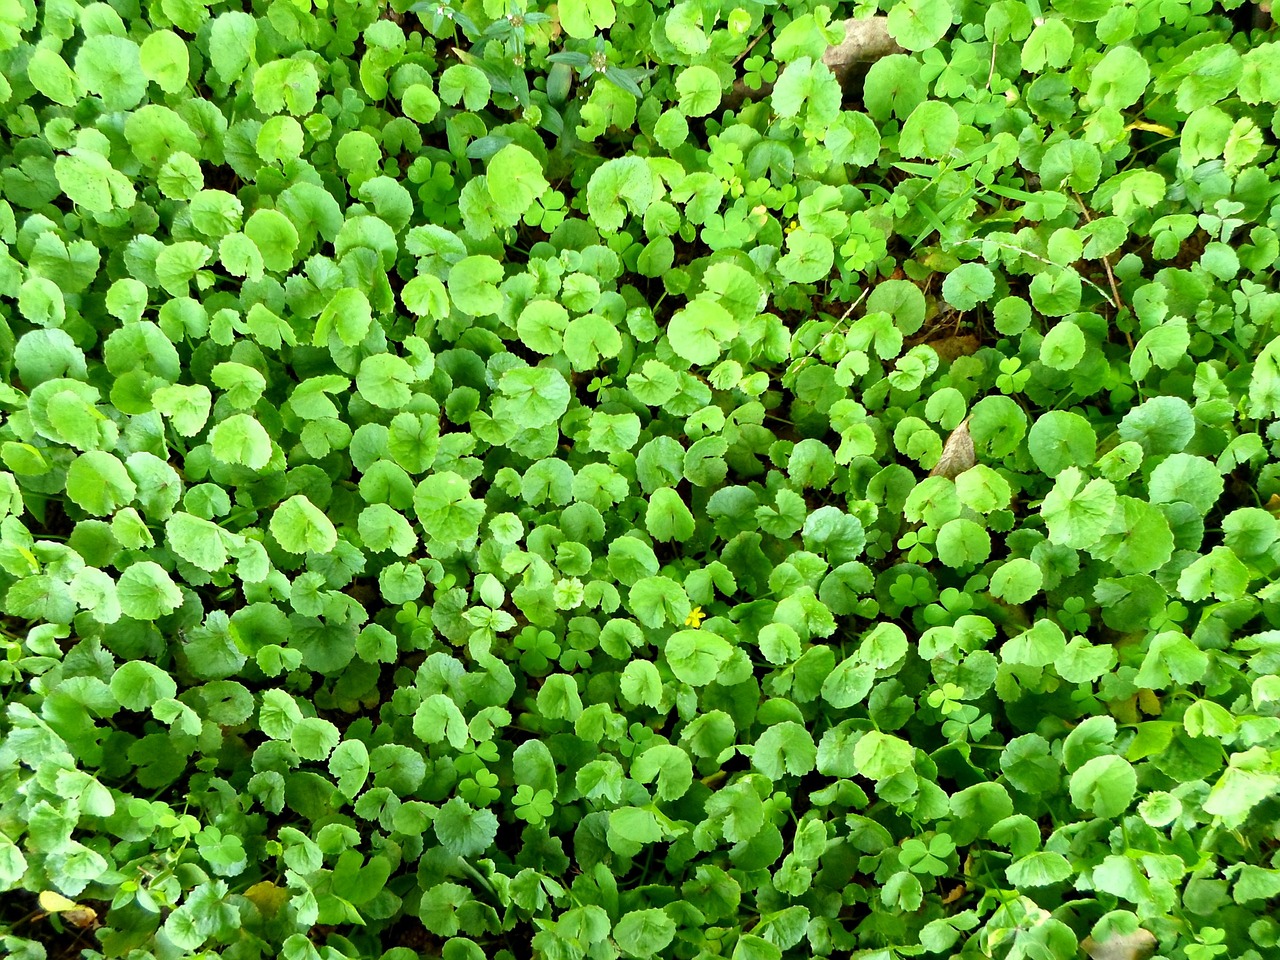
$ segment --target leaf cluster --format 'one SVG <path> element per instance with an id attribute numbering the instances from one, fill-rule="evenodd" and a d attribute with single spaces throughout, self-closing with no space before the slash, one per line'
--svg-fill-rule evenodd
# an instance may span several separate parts
<path id="1" fill-rule="evenodd" d="M 41 958 L 47 931 L 80 932 L 95 956 L 409 960 L 427 942 L 447 960 L 928 956 L 1033 960 L 1156 947 L 1170 960 L 1264 960 L 1280 945 L 1280 539 L 1279 44 L 1207 0 L 890 0 L 869 4 L 443 0 L 6 2 L 0 5 L 0 953 Z M 854 18 L 880 15 L 900 50 L 847 77 L 824 57 Z"/>

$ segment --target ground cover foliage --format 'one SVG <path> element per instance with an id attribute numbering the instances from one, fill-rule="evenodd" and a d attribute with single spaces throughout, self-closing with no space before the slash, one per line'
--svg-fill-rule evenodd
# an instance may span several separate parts
<path id="1" fill-rule="evenodd" d="M 423 3 L 322 0 L 0 0 L 0 586 L 4 656 L 0 665 L 0 949 L 8 956 L 379 958 L 997 957 L 1054 960 L 1076 956 L 1263 959 L 1280 949 L 1280 593 L 1280 305 L 1275 104 L 1280 98 L 1280 43 L 1205 0 L 885 0 L 880 6 L 732 0 Z M 897 51 L 837 77 L 822 59 L 853 17 L 884 15 Z"/>

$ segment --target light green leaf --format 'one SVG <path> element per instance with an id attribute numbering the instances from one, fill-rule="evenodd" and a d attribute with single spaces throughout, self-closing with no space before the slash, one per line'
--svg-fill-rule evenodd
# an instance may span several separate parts
<path id="1" fill-rule="evenodd" d="M 715 298 L 699 297 L 685 306 L 673 316 L 668 326 L 667 334 L 673 350 L 689 363 L 704 366 L 714 363 L 722 354 L 724 345 L 738 334 L 739 323 Z"/>
<path id="2" fill-rule="evenodd" d="M 184 437 L 191 437 L 197 435 L 207 422 L 212 407 L 212 396 L 207 387 L 199 384 L 192 385 L 172 384 L 159 388 L 152 396 L 152 403 L 159 412 L 170 419 L 175 430 Z"/>
<path id="3" fill-rule="evenodd" d="M 719 77 L 711 68 L 701 65 L 693 65 L 682 70 L 676 79 L 676 88 L 680 98 L 680 109 L 686 116 L 697 117 L 708 115 L 719 105 L 721 98 L 721 85 Z"/>
<path id="4" fill-rule="evenodd" d="M 121 664 L 112 675 L 110 683 L 111 694 L 124 709 L 137 712 L 150 711 L 159 701 L 173 698 L 177 691 L 177 684 L 168 674 L 156 665 L 140 660 L 133 660 Z"/>
<path id="5" fill-rule="evenodd" d="M 337 543 L 337 533 L 330 519 L 304 495 L 294 495 L 284 502 L 272 513 L 269 525 L 270 533 L 285 550 L 297 554 L 314 553 L 323 554 L 333 550 Z"/>
<path id="6" fill-rule="evenodd" d="M 860 773 L 872 780 L 881 781 L 891 778 L 911 768 L 915 757 L 915 752 L 909 743 L 895 736 L 873 730 L 864 734 L 858 741 L 854 749 L 854 763 Z"/>
<path id="7" fill-rule="evenodd" d="M 949 0 L 907 0 L 894 5 L 889 11 L 888 32 L 905 50 L 920 51 L 935 46 L 942 38 L 950 27 L 954 15 Z"/>
<path id="8" fill-rule="evenodd" d="M 122 614 L 136 620 L 147 621 L 155 620 L 174 612 L 182 603 L 183 596 L 181 590 L 171 579 L 166 571 L 153 561 L 141 561 L 130 565 L 117 580 L 117 594 Z"/>
<path id="9" fill-rule="evenodd" d="M 227 561 L 227 551 L 222 538 L 223 534 L 217 524 L 187 513 L 179 512 L 170 516 L 165 525 L 167 545 L 182 559 L 204 570 L 211 572 L 221 569 Z"/>
<path id="10" fill-rule="evenodd" d="M 485 512 L 484 502 L 472 498 L 469 482 L 452 471 L 444 471 L 424 479 L 416 488 L 413 495 L 414 510 L 428 537 L 446 543 L 458 543 L 476 536 Z"/>
<path id="11" fill-rule="evenodd" d="M 733 647 L 728 641 L 708 631 L 700 630 L 680 630 L 668 639 L 664 652 L 667 662 L 678 679 L 693 686 L 704 686 L 715 679 L 721 667 L 727 662 L 733 651 Z"/>
<path id="12" fill-rule="evenodd" d="M 138 45 L 128 38 L 100 32 L 86 38 L 77 52 L 75 60 L 75 73 L 90 92 L 101 96 L 109 111 L 129 110 L 137 105 L 145 95 L 147 80 L 142 64 Z"/>
<path id="13" fill-rule="evenodd" d="M 498 385 L 498 395 L 494 404 L 494 415 L 496 419 L 513 423 L 521 429 L 538 429 L 556 423 L 567 411 L 570 400 L 570 388 L 563 375 L 552 367 L 518 367 L 505 371 Z"/>
<path id="14" fill-rule="evenodd" d="M 270 462 L 272 455 L 272 442 L 265 429 L 255 418 L 248 414 L 234 414 L 214 426 L 209 437 L 214 457 L 226 463 L 240 465 L 253 470 L 260 470 Z"/>
<path id="15" fill-rule="evenodd" d="M 1116 507 L 1116 491 L 1110 481 L 1095 478 L 1085 485 L 1081 471 L 1072 465 L 1058 474 L 1054 487 L 1044 499 L 1041 509 L 1052 542 L 1070 547 L 1081 548 L 1092 546 L 1110 526 Z"/>
<path id="16" fill-rule="evenodd" d="M 653 956 L 666 948 L 676 936 L 676 924 L 666 912 L 660 909 L 651 908 L 631 911 L 620 919 L 613 932 L 613 938 L 624 955 L 629 957 L 644 958 Z"/>
<path id="17" fill-rule="evenodd" d="M 144 39 L 139 50 L 141 67 L 148 80 L 152 81 L 167 93 L 178 93 L 186 86 L 189 68 L 189 54 L 185 43 L 179 35 L 170 30 L 156 30 Z"/>
<path id="18" fill-rule="evenodd" d="M 1099 817 L 1117 817 L 1129 808 L 1137 789 L 1137 777 L 1132 765 L 1123 758 L 1112 755 L 1102 755 L 1089 760 L 1072 774 L 1070 782 L 1070 793 L 1073 804 L 1079 809 Z"/>
<path id="19" fill-rule="evenodd" d="M 403 407 L 408 404 L 413 394 L 410 388 L 418 379 L 412 366 L 402 357 L 389 353 L 381 353 L 369 356 L 362 360 L 356 376 L 356 386 L 361 396 L 376 407 L 392 410 Z"/>
<path id="20" fill-rule="evenodd" d="M 540 199 L 549 186 L 541 165 L 535 157 L 524 148 L 515 144 L 509 144 L 500 150 L 490 159 L 486 172 L 486 178 L 495 211 L 504 223 L 514 225 L 536 200 Z"/>
<path id="21" fill-rule="evenodd" d="M 96 516 L 107 516 L 133 501 L 138 491 L 124 464 L 114 455 L 101 451 L 89 451 L 76 457 L 68 469 L 66 479 L 67 496 L 79 507 Z"/>
<path id="22" fill-rule="evenodd" d="M 694 517 L 677 492 L 669 487 L 663 487 L 654 491 L 650 496 L 645 519 L 646 528 L 654 539 L 661 542 L 686 542 L 693 535 L 695 527 Z"/>

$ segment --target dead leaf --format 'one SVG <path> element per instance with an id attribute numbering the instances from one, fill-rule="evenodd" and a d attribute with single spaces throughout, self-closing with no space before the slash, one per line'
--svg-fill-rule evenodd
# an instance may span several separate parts
<path id="1" fill-rule="evenodd" d="M 1152 716 L 1158 716 L 1162 711 L 1162 706 L 1159 698 L 1152 690 L 1142 689 L 1138 693 L 1138 704 L 1143 713 Z"/>
<path id="2" fill-rule="evenodd" d="M 262 915 L 269 919 L 274 917 L 289 900 L 289 895 L 288 891 L 269 881 L 262 881 L 253 885 L 246 890 L 244 896 L 255 904 Z"/>
<path id="3" fill-rule="evenodd" d="M 76 902 L 56 892 L 47 890 L 41 892 L 37 898 L 41 909 L 48 913 L 59 913 L 77 906 Z"/>
<path id="4" fill-rule="evenodd" d="M 970 356 L 977 352 L 980 346 L 980 340 L 972 334 L 958 335 L 929 341 L 927 345 L 934 349 L 943 363 L 950 363 L 961 356 Z"/>
<path id="5" fill-rule="evenodd" d="M 1125 127 L 1126 130 L 1138 130 L 1157 133 L 1170 138 L 1177 136 L 1177 132 L 1167 126 L 1155 123 L 1144 121 L 1134 121 Z"/>
<path id="6" fill-rule="evenodd" d="M 40 908 L 49 914 L 57 914 L 64 920 L 74 926 L 83 929 L 97 926 L 97 914 L 94 909 L 80 904 L 54 891 L 41 891 L 38 897 Z"/>
<path id="7" fill-rule="evenodd" d="M 66 911 L 61 915 L 74 926 L 83 929 L 95 928 L 98 924 L 98 915 L 94 909 L 80 905 L 74 909 Z"/>
<path id="8" fill-rule="evenodd" d="M 969 420 L 967 417 L 949 436 L 937 463 L 928 476 L 941 476 L 953 479 L 976 464 L 976 451 L 968 428 Z"/>
<path id="9" fill-rule="evenodd" d="M 1081 945 L 1092 960 L 1147 960 L 1156 952 L 1157 942 L 1155 936 L 1145 929 L 1140 929 L 1132 933 L 1113 936 L 1100 944 L 1091 937 L 1086 938 Z"/>
<path id="10" fill-rule="evenodd" d="M 1136 694 L 1126 699 L 1106 702 L 1108 707 L 1115 718 L 1126 724 L 1135 724 L 1139 722 L 1140 718 L 1137 707 L 1138 703 L 1138 698 Z"/>

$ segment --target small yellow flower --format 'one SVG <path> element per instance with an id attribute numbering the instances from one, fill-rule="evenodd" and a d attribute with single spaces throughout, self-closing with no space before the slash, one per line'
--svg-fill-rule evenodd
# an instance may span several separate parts
<path id="1" fill-rule="evenodd" d="M 700 606 L 695 606 L 691 611 L 686 618 L 685 624 L 695 629 L 700 628 L 702 621 L 707 617 Z"/>

